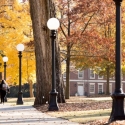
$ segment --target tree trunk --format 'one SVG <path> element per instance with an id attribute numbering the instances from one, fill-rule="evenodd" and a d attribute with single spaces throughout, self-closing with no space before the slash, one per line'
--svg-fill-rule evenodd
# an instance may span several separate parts
<path id="1" fill-rule="evenodd" d="M 49 13 L 48 9 L 49 5 L 49 1 L 47 0 L 30 0 L 30 9 L 32 22 L 33 26 L 34 40 L 35 49 L 36 65 L 36 77 L 37 81 L 36 90 L 36 96 L 34 104 L 37 105 L 45 104 L 45 103 L 49 101 L 49 93 L 51 90 L 51 49 L 49 36 L 49 31 L 46 25 L 47 22 L 49 17 Z"/>
<path id="2" fill-rule="evenodd" d="M 33 26 L 34 40 L 35 49 L 36 65 L 36 77 L 37 81 L 36 88 L 36 96 L 34 104 L 37 105 L 46 104 L 44 103 L 49 102 L 49 92 L 51 91 L 52 77 L 52 72 L 51 68 L 52 64 L 51 53 L 51 47 L 50 36 L 50 32 L 46 25 L 49 18 L 55 15 L 55 10 L 53 9 L 53 5 L 51 1 L 52 0 L 29 0 L 30 4 L 30 9 L 32 22 Z M 61 71 L 60 69 L 59 52 L 57 47 L 56 50 L 56 55 L 58 55 L 56 58 L 56 76 L 57 87 L 59 95 L 58 99 L 63 100 L 64 98 L 64 96 L 62 96 L 61 88 L 59 87 L 61 87 L 60 83 L 61 83 L 60 79 Z M 56 46 L 58 47 L 58 45 Z"/>
<path id="3" fill-rule="evenodd" d="M 69 82 L 70 74 L 69 76 L 70 72 L 70 47 L 71 46 L 67 45 L 67 53 L 66 66 L 66 87 L 65 94 L 65 98 L 68 99 L 70 98 L 70 86 Z"/>
<path id="4" fill-rule="evenodd" d="M 109 64 L 106 69 L 107 71 L 107 80 L 106 91 L 106 95 L 109 95 L 110 91 L 109 93 Z"/>
<path id="5" fill-rule="evenodd" d="M 60 52 L 58 44 L 55 45 L 57 45 L 56 50 L 56 89 L 58 93 L 58 98 L 57 99 L 58 103 L 65 103 L 64 89 L 63 86 L 63 78 L 61 72 L 61 67 L 60 56 Z"/>

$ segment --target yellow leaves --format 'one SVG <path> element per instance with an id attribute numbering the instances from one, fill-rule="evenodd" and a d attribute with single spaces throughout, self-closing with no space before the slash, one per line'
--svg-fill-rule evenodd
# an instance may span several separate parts
<path id="1" fill-rule="evenodd" d="M 15 10 L 18 11 L 22 11 L 22 5 L 20 4 L 18 0 L 15 0 L 14 7 Z"/>
<path id="2" fill-rule="evenodd" d="M 21 4 L 19 0 L 14 0 L 14 6 L 13 6 L 15 10 L 20 12 L 25 10 L 29 10 L 29 3 L 27 1 L 25 4 Z"/>
<path id="3" fill-rule="evenodd" d="M 32 28 L 32 24 L 29 12 L 29 8 L 28 4 L 19 4 L 17 0 L 14 0 L 14 2 L 11 7 L 6 6 L 2 6 L 0 9 L 0 11 L 4 11 L 0 17 L 0 50 L 2 50 L 5 56 L 6 55 L 8 57 L 7 68 L 6 75 L 7 73 L 7 82 L 13 84 L 15 81 L 18 85 L 19 77 L 19 65 L 18 52 L 16 48 L 16 45 L 20 43 L 25 43 L 31 41 L 31 39 L 33 40 Z M 27 54 L 25 51 L 21 54 L 23 54 L 22 59 L 22 83 L 26 83 L 28 79 L 29 78 L 35 81 L 35 64 L 34 51 L 31 58 L 30 53 Z M 4 64 L 3 63 L 2 58 L 0 55 L 0 63 Z M 3 64 L 0 68 L 0 71 L 3 71 Z M 6 0 L 3 1 L 7 2 Z"/>

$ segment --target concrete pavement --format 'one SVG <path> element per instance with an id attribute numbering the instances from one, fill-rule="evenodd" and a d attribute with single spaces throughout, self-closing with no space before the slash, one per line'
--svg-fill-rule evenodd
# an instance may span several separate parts
<path id="1" fill-rule="evenodd" d="M 63 119 L 50 116 L 37 110 L 30 105 L 10 105 L 5 103 L 4 105 L 2 104 L 0 104 L 0 125 L 61 125 L 59 124 L 64 125 L 80 125 L 77 123 L 71 122 L 67 120 Z"/>

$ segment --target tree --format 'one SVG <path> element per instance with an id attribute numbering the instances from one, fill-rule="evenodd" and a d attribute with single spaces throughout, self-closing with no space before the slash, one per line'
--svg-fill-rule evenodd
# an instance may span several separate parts
<path id="1" fill-rule="evenodd" d="M 70 92 L 69 77 L 70 69 L 71 55 L 77 52 L 76 49 L 76 45 L 82 44 L 85 42 L 86 44 L 86 40 L 89 41 L 85 38 L 86 36 L 86 35 L 90 33 L 91 30 L 88 29 L 91 29 L 91 21 L 98 11 L 100 7 L 99 4 L 98 0 L 93 1 L 91 0 L 85 0 L 81 2 L 80 0 L 75 0 L 77 1 L 71 0 L 60 0 L 56 2 L 58 3 L 57 4 L 59 12 L 59 18 L 61 22 L 60 34 L 59 39 L 60 37 L 60 43 L 62 50 L 61 50 L 65 58 L 66 62 L 66 88 L 65 93 L 66 99 L 69 99 L 70 95 L 69 96 Z"/>
<path id="2" fill-rule="evenodd" d="M 40 104 L 44 104 L 49 101 L 49 93 L 51 89 L 51 48 L 49 36 L 50 36 L 49 31 L 46 25 L 48 20 L 52 15 L 53 11 L 52 12 L 53 8 L 51 0 L 41 0 L 33 1 L 35 0 L 30 0 L 30 9 L 32 21 L 33 26 L 34 40 L 35 49 L 36 63 L 36 71 L 37 87 L 36 89 L 37 91 L 34 105 Z M 59 81 L 58 84 L 60 84 Z"/>
<path id="3" fill-rule="evenodd" d="M 88 36 L 87 41 L 89 43 L 84 44 L 80 44 L 80 50 L 79 54 L 83 56 L 74 57 L 74 60 L 77 60 L 77 67 L 82 69 L 85 68 L 91 68 L 95 69 L 98 74 L 102 75 L 102 74 L 106 76 L 107 80 L 107 85 L 106 94 L 109 94 L 109 79 L 114 72 L 115 56 L 115 50 L 114 33 L 115 35 L 114 26 L 115 12 L 113 8 L 115 7 L 113 1 L 107 0 L 105 0 L 99 4 L 100 8 L 99 7 L 98 11 L 91 22 L 91 26 L 90 31 L 92 32 L 88 32 L 89 34 L 85 36 Z M 83 49 L 83 53 L 82 51 Z M 98 68 L 99 67 L 101 68 Z"/>
<path id="4" fill-rule="evenodd" d="M 72 57 L 75 59 L 73 59 L 75 63 L 77 68 L 82 68 L 80 69 L 87 68 L 93 68 L 97 74 L 105 76 L 107 80 L 106 93 L 107 94 L 109 94 L 109 78 L 114 76 L 115 70 L 115 39 L 114 41 L 115 35 L 115 11 L 112 11 L 116 9 L 115 8 L 113 1 L 107 0 L 104 1 L 100 3 L 100 7 L 101 6 L 98 12 L 92 21 L 93 23 L 96 27 L 94 28 L 92 24 L 91 26 L 92 32 L 93 33 L 89 34 L 89 38 L 86 40 L 89 40 L 87 44 L 80 44 L 80 47 L 76 50 L 78 51 L 78 49 L 80 50 L 78 54 L 78 57 Z M 124 64 L 124 57 L 122 60 L 122 64 Z M 122 43 L 124 46 L 124 39 Z M 122 20 L 123 22 L 125 21 L 123 20 Z M 123 54 L 124 56 L 124 53 Z"/>
<path id="5" fill-rule="evenodd" d="M 18 84 L 18 75 L 19 77 L 18 70 L 18 54 L 16 56 L 15 53 L 18 53 L 15 46 L 19 43 L 21 43 L 25 44 L 28 42 L 33 39 L 31 21 L 29 13 L 29 7 L 28 3 L 23 4 L 19 4 L 16 0 L 6 1 L 8 0 L 2 0 L 0 3 L 1 8 L 0 11 L 0 38 L 1 42 L 0 47 L 2 53 L 0 59 L 1 60 L 2 60 L 2 57 L 6 55 L 9 59 L 7 63 L 7 81 L 9 84 L 13 84 L 14 83 Z M 34 67 L 35 62 L 34 60 L 30 60 L 29 58 L 30 69 L 27 65 L 27 61 L 26 57 L 27 55 L 26 50 L 27 52 L 29 48 L 26 47 L 26 45 L 25 45 L 25 49 L 23 53 L 23 57 L 22 60 L 23 64 L 22 69 L 23 74 L 22 75 L 22 82 L 25 83 L 27 82 L 27 66 L 30 73 L 29 74 L 32 78 L 33 83 L 35 78 L 36 77 L 32 77 L 35 72 L 35 65 Z M 4 72 L 3 71 L 3 64 L 0 68 L 0 71 Z M 33 57 L 34 55 L 34 50 L 32 53 Z M 0 62 L 4 63 L 3 62 L 3 61 Z"/>

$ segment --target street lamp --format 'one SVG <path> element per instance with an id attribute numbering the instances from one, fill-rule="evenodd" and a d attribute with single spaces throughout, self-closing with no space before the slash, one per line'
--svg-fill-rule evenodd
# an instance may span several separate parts
<path id="1" fill-rule="evenodd" d="M 3 59 L 4 65 L 4 79 L 6 82 L 6 65 L 7 67 L 6 62 L 8 61 L 8 57 L 5 56 L 1 59 Z M 7 94 L 5 97 L 5 102 L 7 102 Z"/>
<path id="2" fill-rule="evenodd" d="M 116 7 L 116 39 L 115 52 L 116 50 L 115 55 L 115 62 L 116 60 L 115 65 L 115 90 L 111 97 L 112 97 L 113 100 L 112 105 L 112 111 L 109 119 L 109 123 L 113 121 L 120 120 L 125 120 L 124 109 L 124 100 L 125 94 L 122 89 L 121 86 L 121 6 L 122 0 L 114 0 Z"/>
<path id="3" fill-rule="evenodd" d="M 56 40 L 55 42 L 56 36 L 56 31 L 59 27 L 60 24 L 58 19 L 54 18 L 50 18 L 47 23 L 48 28 L 51 30 L 51 38 L 52 52 L 52 89 L 50 93 L 50 97 L 49 106 L 48 110 L 51 111 L 59 110 L 57 102 L 57 96 L 58 92 L 56 90 L 56 81 L 55 76 L 56 78 L 55 67 L 55 50 Z"/>
<path id="4" fill-rule="evenodd" d="M 23 95 L 21 89 L 21 62 L 22 52 L 24 49 L 24 45 L 22 44 L 18 44 L 17 47 L 16 47 L 19 53 L 18 52 L 19 56 L 18 54 L 19 60 L 19 90 L 18 94 L 17 105 L 23 104 L 22 97 Z"/>
<path id="5" fill-rule="evenodd" d="M 4 66 L 4 79 L 6 82 L 6 65 L 7 67 L 6 62 L 8 61 L 8 57 L 4 56 L 3 58 Z"/>

